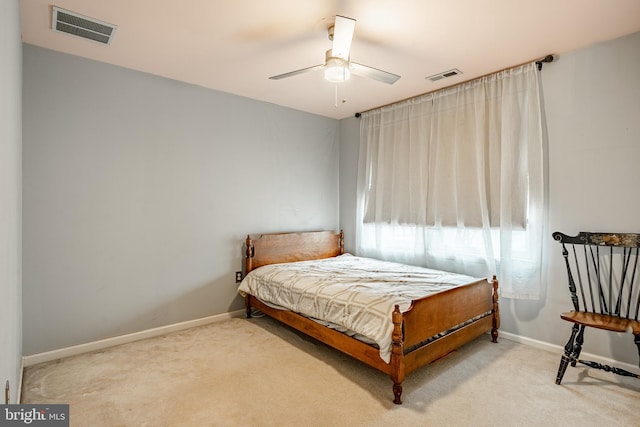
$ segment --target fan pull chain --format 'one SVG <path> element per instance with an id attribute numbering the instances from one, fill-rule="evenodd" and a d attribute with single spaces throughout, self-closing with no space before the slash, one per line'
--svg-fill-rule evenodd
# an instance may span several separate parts
<path id="1" fill-rule="evenodd" d="M 343 90 L 342 91 L 341 103 L 346 103 L 347 101 L 345 93 L 346 92 L 345 88 L 346 86 L 344 83 L 340 84 L 341 83 L 336 83 L 334 89 L 334 108 L 338 108 L 338 87 L 341 86 Z"/>
<path id="2" fill-rule="evenodd" d="M 347 102 L 346 95 L 346 90 L 347 86 L 345 81 L 345 84 L 342 85 L 342 97 L 341 101 L 343 104 Z"/>

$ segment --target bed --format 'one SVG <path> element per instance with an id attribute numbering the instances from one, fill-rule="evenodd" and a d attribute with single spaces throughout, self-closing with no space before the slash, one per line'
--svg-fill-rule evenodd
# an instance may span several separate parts
<path id="1" fill-rule="evenodd" d="M 264 234 L 254 240 L 249 234 L 245 242 L 245 276 L 238 290 L 244 298 L 247 318 L 251 318 L 255 309 L 344 353 L 390 376 L 395 404 L 402 404 L 402 384 L 407 374 L 442 357 L 452 351 L 484 334 L 490 333 L 492 341 L 497 342 L 500 319 L 498 303 L 498 282 L 495 276 L 490 280 L 476 278 L 363 258 L 344 253 L 344 234 L 330 231 Z M 383 318 L 380 328 L 362 314 L 353 314 L 359 306 L 374 305 L 375 317 Z M 382 281 L 394 286 L 404 286 L 405 292 L 387 291 L 376 287 Z M 374 303 L 364 303 L 366 288 L 375 290 Z M 426 296 L 406 298 L 423 286 L 430 289 Z M 350 269 L 352 265 L 365 276 L 356 280 Z M 320 282 L 321 288 L 310 288 L 311 278 Z M 347 306 L 334 306 L 340 298 L 346 301 Z M 423 281 L 437 283 L 436 289 L 429 288 Z M 382 279 L 371 275 L 373 271 L 382 274 Z M 284 294 L 283 300 L 276 300 L 275 294 Z M 321 293 L 325 302 L 318 303 Z M 280 288 L 267 288 L 275 283 Z M 360 325 L 366 325 L 366 330 L 359 330 Z M 362 290 L 354 293 L 351 288 Z M 313 308 L 318 311 L 307 312 Z"/>

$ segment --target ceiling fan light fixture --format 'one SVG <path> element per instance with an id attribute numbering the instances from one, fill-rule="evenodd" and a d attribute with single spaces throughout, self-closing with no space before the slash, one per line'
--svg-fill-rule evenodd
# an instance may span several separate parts
<path id="1" fill-rule="evenodd" d="M 344 61 L 339 58 L 330 58 L 327 62 L 325 66 L 324 76 L 326 80 L 330 82 L 337 83 L 343 82 L 350 79 L 350 71 L 348 66 L 345 61 Z"/>

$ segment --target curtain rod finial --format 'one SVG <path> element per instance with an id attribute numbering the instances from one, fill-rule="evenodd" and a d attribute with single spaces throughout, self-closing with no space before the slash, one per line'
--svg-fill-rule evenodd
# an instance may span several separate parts
<path id="1" fill-rule="evenodd" d="M 361 117 L 361 113 L 360 112 L 356 112 L 355 115 L 356 118 L 360 118 Z"/>
<path id="2" fill-rule="evenodd" d="M 535 62 L 539 71 L 543 68 L 542 67 L 543 63 L 549 63 L 553 62 L 557 60 L 558 56 L 554 54 L 548 54 L 543 58 Z"/>

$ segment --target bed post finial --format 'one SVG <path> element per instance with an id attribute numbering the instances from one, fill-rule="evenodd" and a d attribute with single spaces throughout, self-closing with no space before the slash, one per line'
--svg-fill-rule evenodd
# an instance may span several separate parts
<path id="1" fill-rule="evenodd" d="M 339 250 L 341 255 L 344 254 L 344 231 L 341 229 L 339 233 Z"/>
<path id="2" fill-rule="evenodd" d="M 246 270 L 245 274 L 250 272 L 253 268 L 252 269 L 252 264 L 254 253 L 254 248 L 252 240 L 249 234 L 247 237 L 245 243 L 245 270 Z"/>

